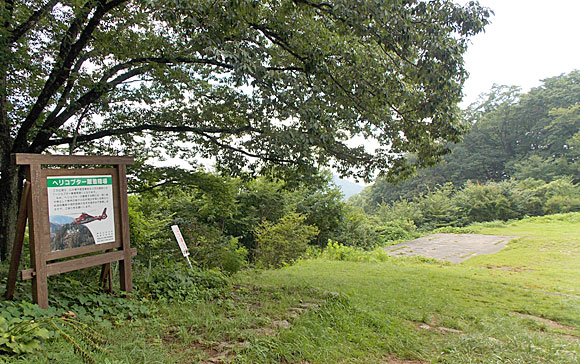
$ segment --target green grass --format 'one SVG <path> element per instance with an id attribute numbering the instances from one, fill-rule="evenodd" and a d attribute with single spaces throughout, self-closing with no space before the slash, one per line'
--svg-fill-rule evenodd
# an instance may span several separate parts
<path id="1" fill-rule="evenodd" d="M 384 262 L 360 262 L 309 260 L 277 270 L 249 271 L 234 277 L 235 284 L 219 298 L 186 303 L 154 303 L 158 311 L 154 316 L 130 321 L 113 322 L 111 327 L 96 323 L 96 329 L 110 338 L 105 352 L 95 353 L 97 363 L 193 363 L 216 362 L 257 363 L 387 363 L 394 358 L 418 363 L 580 363 L 580 214 L 563 214 L 514 222 L 477 225 L 471 228 L 480 233 L 520 236 L 498 254 L 477 256 L 457 265 L 406 259 L 390 259 Z M 19 363 L 80 363 L 79 358 L 61 337 L 49 342 L 46 352 L 21 358 L 0 356 L 0 362 Z"/>
<path id="2" fill-rule="evenodd" d="M 264 284 L 279 285 L 308 284 L 315 287 L 347 294 L 352 310 L 386 326 L 375 330 L 381 349 L 401 357 L 412 357 L 430 362 L 469 363 L 580 363 L 580 214 L 565 214 L 500 224 L 485 224 L 473 227 L 478 233 L 520 236 L 518 240 L 510 242 L 508 247 L 497 254 L 476 256 L 459 265 L 442 265 L 411 263 L 366 263 L 316 260 L 303 262 L 297 265 L 276 271 L 265 271 L 259 278 Z M 433 328 L 441 326 L 462 331 L 461 335 L 432 330 L 417 329 L 422 322 Z M 372 355 L 377 343 L 367 343 L 367 354 Z M 353 317 L 351 325 L 364 328 L 365 323 L 356 321 Z M 325 362 L 312 353 L 312 361 Z M 542 321 L 540 317 L 555 321 Z"/>

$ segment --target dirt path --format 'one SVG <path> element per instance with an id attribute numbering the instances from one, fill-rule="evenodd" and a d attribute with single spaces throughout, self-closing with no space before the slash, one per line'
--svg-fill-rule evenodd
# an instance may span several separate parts
<path id="1" fill-rule="evenodd" d="M 392 256 L 408 256 L 419 255 L 448 261 L 452 263 L 458 263 L 478 255 L 490 254 L 495 253 L 506 247 L 509 241 L 520 238 L 516 236 L 482 235 L 478 234 L 445 234 L 441 233 L 431 235 L 402 243 L 386 248 Z"/>

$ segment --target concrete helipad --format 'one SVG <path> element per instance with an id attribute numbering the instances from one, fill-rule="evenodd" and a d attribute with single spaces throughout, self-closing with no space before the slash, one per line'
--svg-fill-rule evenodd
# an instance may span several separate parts
<path id="1" fill-rule="evenodd" d="M 516 236 L 484 235 L 478 234 L 447 234 L 441 233 L 427 236 L 388 247 L 389 254 L 395 256 L 408 256 L 419 255 L 448 261 L 452 263 L 458 263 L 478 255 L 490 254 L 495 253 L 506 247 L 509 241 L 520 238 Z"/>

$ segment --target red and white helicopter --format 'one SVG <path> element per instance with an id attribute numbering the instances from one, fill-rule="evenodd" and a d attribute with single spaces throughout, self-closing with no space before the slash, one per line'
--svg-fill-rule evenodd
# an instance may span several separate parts
<path id="1" fill-rule="evenodd" d="M 75 218 L 73 222 L 70 224 L 77 225 L 86 224 L 95 221 L 99 221 L 103 220 L 107 218 L 107 216 L 106 212 L 107 208 L 105 208 L 100 216 L 93 216 L 86 213 L 82 213 L 79 217 Z"/>

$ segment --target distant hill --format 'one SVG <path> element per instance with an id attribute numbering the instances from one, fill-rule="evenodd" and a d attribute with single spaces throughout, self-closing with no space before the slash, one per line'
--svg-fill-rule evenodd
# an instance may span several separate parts
<path id="1" fill-rule="evenodd" d="M 344 199 L 347 200 L 348 198 L 361 192 L 365 187 L 361 185 L 342 179 L 337 176 L 333 175 L 332 182 L 337 185 L 343 194 L 344 195 Z"/>
<path id="2" fill-rule="evenodd" d="M 50 216 L 50 223 L 62 225 L 72 223 L 74 220 L 74 218 L 66 216 L 58 215 L 56 216 Z"/>

